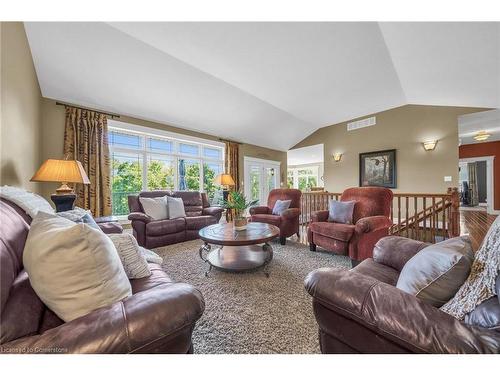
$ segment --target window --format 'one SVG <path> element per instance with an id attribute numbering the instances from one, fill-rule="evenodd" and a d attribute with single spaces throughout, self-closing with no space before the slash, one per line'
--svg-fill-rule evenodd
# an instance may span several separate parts
<path id="1" fill-rule="evenodd" d="M 174 190 L 203 191 L 207 193 L 210 202 L 216 203 L 221 195 L 221 187 L 215 184 L 215 177 L 223 172 L 224 152 L 223 145 L 217 142 L 205 143 L 210 141 L 199 140 L 167 132 L 155 131 L 148 132 L 149 129 L 125 124 L 114 121 L 110 124 L 109 138 L 110 152 L 112 160 L 112 197 L 113 215 L 124 215 L 128 213 L 128 195 L 137 193 L 143 190 Z"/>
<path id="2" fill-rule="evenodd" d="M 293 167 L 288 169 L 287 176 L 287 183 L 288 187 L 293 188 L 299 189 L 302 191 L 309 191 L 313 187 L 317 187 L 319 182 L 319 166 L 306 166 L 302 167 Z"/>

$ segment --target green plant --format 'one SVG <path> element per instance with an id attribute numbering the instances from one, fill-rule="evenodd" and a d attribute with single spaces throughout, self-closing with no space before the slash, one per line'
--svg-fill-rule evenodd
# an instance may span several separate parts
<path id="1" fill-rule="evenodd" d="M 237 217 L 241 217 L 245 210 L 252 206 L 257 204 L 258 200 L 253 200 L 249 201 L 241 191 L 233 191 L 229 192 L 227 201 L 222 201 L 222 207 L 234 210 Z"/>

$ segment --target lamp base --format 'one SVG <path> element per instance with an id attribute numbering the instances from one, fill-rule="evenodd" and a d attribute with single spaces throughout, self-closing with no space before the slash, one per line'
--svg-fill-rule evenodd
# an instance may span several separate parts
<path id="1" fill-rule="evenodd" d="M 51 194 L 51 199 L 54 203 L 56 207 L 56 212 L 62 212 L 66 211 L 71 210 L 74 208 L 74 203 L 76 198 L 76 194 Z"/>

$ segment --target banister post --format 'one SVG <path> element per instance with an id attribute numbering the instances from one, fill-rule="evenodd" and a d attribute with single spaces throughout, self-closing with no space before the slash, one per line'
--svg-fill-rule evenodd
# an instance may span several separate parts
<path id="1" fill-rule="evenodd" d="M 454 187 L 455 188 L 448 188 L 447 192 L 451 197 L 451 206 L 450 219 L 449 228 L 451 237 L 456 237 L 460 235 L 460 230 L 459 221 L 460 215 L 459 211 L 460 199 L 458 188 Z"/>

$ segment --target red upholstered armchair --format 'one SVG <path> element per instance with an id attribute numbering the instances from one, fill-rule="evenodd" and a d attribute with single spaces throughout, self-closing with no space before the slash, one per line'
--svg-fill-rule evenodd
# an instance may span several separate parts
<path id="1" fill-rule="evenodd" d="M 295 234 L 299 235 L 299 225 L 300 207 L 301 191 L 297 189 L 274 189 L 269 193 L 267 206 L 257 206 L 249 208 L 251 216 L 250 221 L 255 222 L 262 222 L 274 225 L 280 229 L 280 242 L 283 246 L 286 242 L 286 238 Z M 272 212 L 275 204 L 277 200 L 291 200 L 290 207 L 280 215 L 273 215 Z"/>
<path id="2" fill-rule="evenodd" d="M 308 227 L 308 240 L 311 251 L 316 251 L 316 245 L 336 253 L 349 256 L 354 265 L 365 259 L 372 257 L 374 245 L 379 239 L 387 235 L 392 223 L 389 219 L 393 195 L 392 191 L 386 188 L 378 187 L 362 187 L 358 188 L 349 188 L 342 193 L 339 201 L 356 201 L 353 214 L 353 224 L 342 224 L 328 221 L 329 211 L 316 211 L 311 214 L 311 221 Z"/>

